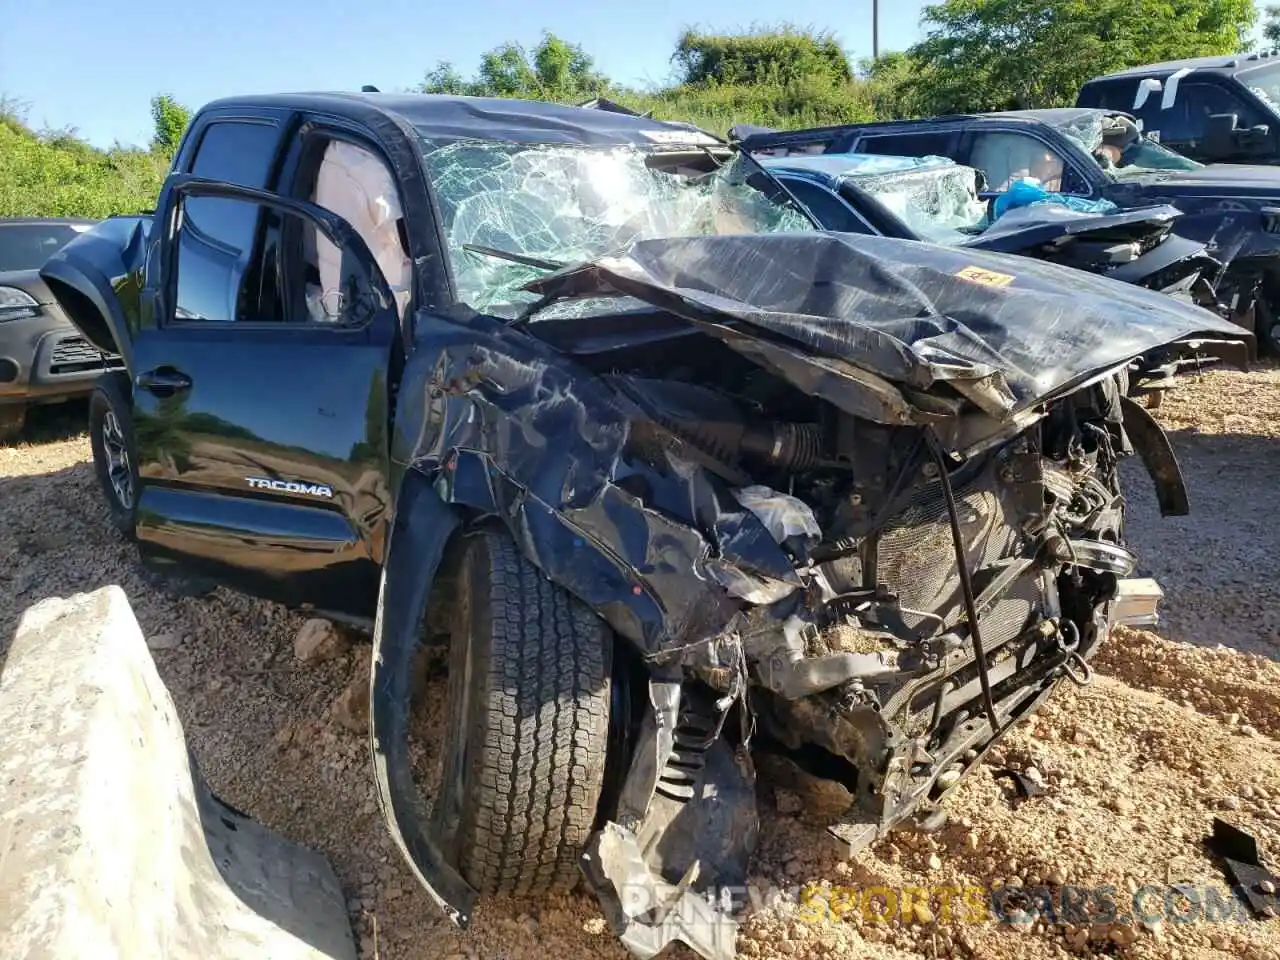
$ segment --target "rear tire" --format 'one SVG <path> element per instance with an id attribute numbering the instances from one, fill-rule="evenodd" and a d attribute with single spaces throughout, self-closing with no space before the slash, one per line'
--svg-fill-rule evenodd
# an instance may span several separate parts
<path id="1" fill-rule="evenodd" d="M 16 442 L 20 439 L 25 425 L 26 413 L 26 403 L 15 403 L 0 405 L 0 443 L 11 443 Z"/>
<path id="2" fill-rule="evenodd" d="M 138 480 L 135 441 L 133 429 L 128 378 L 122 373 L 108 373 L 99 379 L 90 398 L 89 411 L 89 430 L 96 474 L 104 495 L 112 523 L 127 540 L 134 540 L 136 527 Z"/>
<path id="3" fill-rule="evenodd" d="M 458 573 L 450 635 L 449 699 L 442 781 L 433 812 L 435 831 L 464 878 L 482 894 L 532 894 L 570 890 L 579 878 L 578 860 L 592 830 L 606 772 L 613 634 L 588 606 L 545 578 L 518 550 L 506 532 L 487 528 L 466 538 Z"/>

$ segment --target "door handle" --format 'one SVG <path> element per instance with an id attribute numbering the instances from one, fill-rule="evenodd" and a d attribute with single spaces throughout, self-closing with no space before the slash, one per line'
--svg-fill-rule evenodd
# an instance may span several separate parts
<path id="1" fill-rule="evenodd" d="M 149 391 L 158 396 L 168 396 L 180 391 L 189 389 L 192 383 L 191 378 L 185 374 L 170 368 L 160 368 L 137 374 L 135 382 L 138 387 Z"/>

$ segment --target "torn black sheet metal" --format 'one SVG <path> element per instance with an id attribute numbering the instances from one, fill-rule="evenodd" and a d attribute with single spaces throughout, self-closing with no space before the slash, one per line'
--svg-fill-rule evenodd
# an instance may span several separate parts
<path id="1" fill-rule="evenodd" d="M 1180 336 L 1231 327 L 1210 313 L 1134 287 L 1020 258 L 982 257 L 901 241 L 818 233 L 644 241 L 623 254 L 562 272 L 536 285 L 547 296 L 631 295 L 676 313 L 804 391 L 861 417 L 883 423 L 929 425 L 955 449 L 997 432 L 1015 433 L 1036 416 L 1030 405 Z M 422 314 L 417 318 L 415 347 L 399 390 L 395 460 L 430 476 L 444 501 L 502 519 L 525 554 L 551 578 L 587 603 L 650 658 L 720 637 L 744 608 L 744 581 L 778 597 L 801 586 L 794 564 L 755 515 L 737 503 L 725 478 L 679 452 L 682 443 L 621 390 L 530 333 L 556 322 L 531 319 L 520 329 L 475 312 L 447 317 Z M 993 272 L 1018 270 L 1005 287 L 968 278 L 967 269 Z M 660 438 L 659 443 L 638 443 L 641 433 Z M 961 395 L 973 403 L 960 415 Z"/>
<path id="2" fill-rule="evenodd" d="M 1123 207 L 1164 202 L 1175 204 L 1181 212 L 1176 228 L 1178 235 L 1205 244 L 1212 255 L 1223 263 L 1260 258 L 1272 259 L 1280 255 L 1280 234 L 1275 227 L 1275 212 L 1280 209 L 1280 175 L 1274 167 L 1257 168 L 1235 165 L 1222 165 L 1167 177 L 1118 182 L 1107 193 L 1107 197 Z M 1213 179 L 1205 177 L 1212 171 Z"/>
<path id="3" fill-rule="evenodd" d="M 406 367 L 396 420 L 395 460 L 431 477 L 442 500 L 503 521 L 527 557 L 555 581 L 586 602 L 650 658 L 719 635 L 744 606 L 727 588 L 744 581 L 766 585 L 779 594 L 801 586 L 794 565 L 759 519 L 736 500 L 725 480 L 676 453 L 681 443 L 601 379 L 538 340 L 482 314 L 450 319 L 419 315 L 415 356 Z M 671 442 L 637 448 L 632 434 L 638 422 Z"/>
<path id="4" fill-rule="evenodd" d="M 825 233 L 694 237 L 637 242 L 624 252 L 535 281 L 529 286 L 548 299 L 622 294 L 640 298 L 705 326 L 711 318 L 761 342 L 788 343 L 818 357 L 842 361 L 906 388 L 927 391 L 945 385 L 961 392 L 993 418 L 1004 418 L 1051 399 L 1154 348 L 1194 335 L 1239 333 L 1237 327 L 1207 311 L 1142 288 L 1049 263 L 886 238 Z"/>
<path id="5" fill-rule="evenodd" d="M 1280 913 L 1280 895 L 1277 890 L 1280 880 L 1262 861 L 1256 840 L 1252 835 L 1216 816 L 1213 822 L 1213 832 L 1206 842 L 1210 851 L 1221 859 L 1225 872 L 1233 882 L 1236 895 L 1245 901 L 1257 917 L 1273 917 Z"/>
<path id="6" fill-rule="evenodd" d="M 1169 438 L 1148 411 L 1128 397 L 1121 397 L 1119 401 L 1122 411 L 1125 431 L 1155 484 L 1159 508 L 1162 516 L 1187 516 L 1190 512 L 1188 489 Z"/>

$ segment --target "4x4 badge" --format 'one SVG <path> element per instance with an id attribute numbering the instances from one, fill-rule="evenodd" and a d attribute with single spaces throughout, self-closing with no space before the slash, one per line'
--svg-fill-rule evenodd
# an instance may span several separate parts
<path id="1" fill-rule="evenodd" d="M 256 489 L 264 489 L 276 492 L 294 493 L 327 498 L 333 498 L 333 492 L 331 486 L 320 484 L 312 484 L 294 481 L 277 480 L 255 477 L 246 477 L 245 480 L 250 487 Z"/>

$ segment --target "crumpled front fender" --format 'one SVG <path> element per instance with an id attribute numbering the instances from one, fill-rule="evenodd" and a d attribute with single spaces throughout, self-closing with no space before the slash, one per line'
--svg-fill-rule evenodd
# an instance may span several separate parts
<path id="1" fill-rule="evenodd" d="M 106 219 L 70 241 L 50 258 L 40 270 L 40 275 L 73 325 L 101 351 L 120 354 L 129 370 L 133 370 L 132 343 L 139 321 L 142 276 L 151 226 L 151 217 L 123 216 Z"/>
<path id="2" fill-rule="evenodd" d="M 404 475 L 392 527 L 375 620 L 370 687 L 370 745 L 379 804 L 389 832 L 417 878 L 436 903 L 460 927 L 468 926 L 477 893 L 446 860 L 418 814 L 419 802 L 410 764 L 408 735 L 412 693 L 411 668 L 428 599 L 448 541 L 461 522 L 457 513 L 440 499 L 425 476 L 411 470 Z"/>

